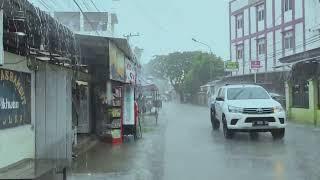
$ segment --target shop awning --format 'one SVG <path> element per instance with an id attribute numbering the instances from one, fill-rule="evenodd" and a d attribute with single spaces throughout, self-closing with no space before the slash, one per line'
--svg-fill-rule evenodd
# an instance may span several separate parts
<path id="1" fill-rule="evenodd" d="M 86 45 L 86 47 L 90 47 L 92 48 L 90 52 L 94 51 L 94 52 L 98 50 L 104 52 L 99 52 L 101 55 L 101 53 L 105 53 L 105 47 L 108 47 L 108 42 L 111 41 L 131 60 L 134 61 L 134 55 L 132 51 L 129 43 L 127 39 L 123 38 L 109 37 L 100 36 L 86 35 L 80 34 L 76 34 L 76 37 L 78 40 L 82 45 Z"/>
<path id="2" fill-rule="evenodd" d="M 307 51 L 295 54 L 281 58 L 278 60 L 282 63 L 296 63 L 305 61 L 314 60 L 319 60 L 320 62 L 320 48 L 315 48 L 317 49 L 314 49 Z"/>

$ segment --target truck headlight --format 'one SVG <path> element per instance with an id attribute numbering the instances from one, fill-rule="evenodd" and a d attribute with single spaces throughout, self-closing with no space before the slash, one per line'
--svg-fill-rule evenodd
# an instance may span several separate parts
<path id="1" fill-rule="evenodd" d="M 273 108 L 273 112 L 275 113 L 284 112 L 284 110 L 281 106 L 277 106 Z"/>
<path id="2" fill-rule="evenodd" d="M 243 108 L 236 107 L 232 106 L 228 106 L 228 108 L 229 112 L 234 113 L 243 113 Z"/>

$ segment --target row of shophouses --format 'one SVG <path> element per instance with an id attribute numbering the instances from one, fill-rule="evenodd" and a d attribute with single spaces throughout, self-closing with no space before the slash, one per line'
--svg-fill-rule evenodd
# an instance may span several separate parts
<path id="1" fill-rule="evenodd" d="M 72 161 L 73 145 L 76 141 L 75 133 L 94 134 L 102 140 L 111 143 L 122 143 L 123 125 L 134 123 L 134 94 L 140 81 L 141 67 L 127 40 L 122 38 L 95 36 L 75 34 L 66 27 L 46 13 L 35 7 L 26 0 L 15 1 L 3 0 L 0 15 L 0 26 L 3 45 L 0 50 L 0 152 L 0 169 L 26 158 L 37 159 L 61 159 Z"/>
<path id="2" fill-rule="evenodd" d="M 239 63 L 239 69 L 232 73 L 232 77 L 226 77 L 221 81 L 226 82 L 255 82 L 260 84 L 267 88 L 270 92 L 278 93 L 286 97 L 286 106 L 289 119 L 295 121 L 304 122 L 317 125 L 320 121 L 320 65 L 320 4 L 319 0 L 229 0 L 230 36 L 230 59 Z"/>

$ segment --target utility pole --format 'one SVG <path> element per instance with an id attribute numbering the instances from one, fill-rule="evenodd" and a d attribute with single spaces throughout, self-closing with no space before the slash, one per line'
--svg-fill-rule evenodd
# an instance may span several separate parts
<path id="1" fill-rule="evenodd" d="M 126 38 L 127 38 L 128 41 L 131 37 L 137 37 L 141 35 L 138 33 L 134 34 L 130 33 L 126 35 L 122 35 Z"/>

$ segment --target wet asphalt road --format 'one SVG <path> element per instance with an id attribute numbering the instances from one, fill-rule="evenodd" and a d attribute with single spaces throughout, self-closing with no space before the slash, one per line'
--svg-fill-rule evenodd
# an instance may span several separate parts
<path id="1" fill-rule="evenodd" d="M 237 133 L 234 139 L 230 140 L 225 140 L 221 130 L 217 131 L 212 130 L 209 118 L 208 108 L 189 105 L 171 104 L 166 104 L 161 113 L 160 124 L 156 127 L 151 119 L 146 119 L 144 138 L 137 143 L 127 143 L 117 147 L 111 147 L 105 144 L 100 144 L 78 159 L 74 164 L 71 180 L 76 179 L 82 179 L 141 180 L 139 179 L 174 180 L 180 179 L 187 180 L 206 180 L 219 179 L 230 180 L 236 179 L 257 180 L 320 180 L 320 130 L 307 126 L 293 124 L 289 123 L 284 140 L 274 141 L 270 133 L 261 133 L 257 139 L 250 139 L 249 135 L 245 133 Z"/>

